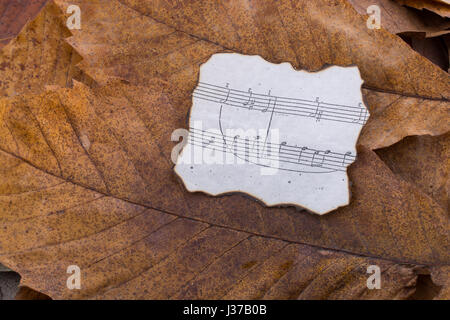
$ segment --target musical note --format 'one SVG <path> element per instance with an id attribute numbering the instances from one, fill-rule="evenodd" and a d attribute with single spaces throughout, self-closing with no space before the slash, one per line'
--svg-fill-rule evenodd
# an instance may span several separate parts
<path id="1" fill-rule="evenodd" d="M 238 140 L 240 136 L 239 135 L 235 135 L 237 136 L 234 136 L 232 144 L 232 147 L 234 151 L 233 153 L 236 157 L 237 153 L 237 140 Z"/>
<path id="2" fill-rule="evenodd" d="M 260 152 L 263 154 L 265 150 L 266 151 L 266 155 L 267 157 L 271 157 L 272 153 L 272 144 L 267 144 L 265 141 L 263 148 L 264 149 Z M 274 145 L 273 145 L 274 147 L 276 146 Z"/>
<path id="3" fill-rule="evenodd" d="M 226 98 L 224 100 L 220 100 L 221 103 L 226 103 L 228 100 L 230 95 L 231 89 L 229 87 L 229 82 L 228 84 L 227 82 L 226 87 L 228 90 Z"/>
<path id="4" fill-rule="evenodd" d="M 322 167 L 325 159 L 325 156 L 331 152 L 330 150 L 326 150 L 325 152 L 321 151 L 315 151 L 313 155 L 313 157 L 311 161 L 311 166 L 314 167 Z M 319 160 L 316 159 L 319 158 Z"/>
<path id="5" fill-rule="evenodd" d="M 321 164 L 320 165 L 316 165 L 315 163 L 315 159 L 317 155 L 318 155 L 320 151 L 315 151 L 311 160 L 311 167 L 319 166 L 320 168 Z"/>
<path id="6" fill-rule="evenodd" d="M 279 151 L 278 149 L 279 154 L 282 154 L 282 148 L 288 144 L 286 143 L 288 142 L 285 141 L 281 142 L 281 143 L 279 147 Z"/>
<path id="7" fill-rule="evenodd" d="M 359 115 L 357 119 L 353 120 L 353 122 L 358 123 L 362 122 L 364 124 L 366 120 L 367 114 L 367 109 L 361 104 L 363 103 L 359 103 L 360 110 Z"/>
<path id="8" fill-rule="evenodd" d="M 316 102 L 317 106 L 314 112 L 315 113 L 310 113 L 310 117 L 316 118 L 316 122 L 317 120 L 317 119 L 319 111 L 320 104 L 319 97 L 316 97 L 315 104 Z M 319 119 L 320 121 L 320 118 Z"/>
<path id="9" fill-rule="evenodd" d="M 316 118 L 316 122 L 320 122 L 321 116 L 322 118 L 323 111 L 321 110 L 320 112 L 319 110 Z"/>
<path id="10" fill-rule="evenodd" d="M 302 155 L 303 152 L 309 148 L 306 147 L 302 147 L 300 150 L 298 158 L 298 163 L 300 163 Z"/>
<path id="11" fill-rule="evenodd" d="M 256 146 L 256 150 L 257 158 L 260 158 L 261 154 L 260 156 L 260 137 L 258 134 L 254 140 L 252 147 L 250 151 L 253 152 L 254 152 L 255 148 L 255 144 Z"/>
<path id="12" fill-rule="evenodd" d="M 268 103 L 266 107 L 260 111 L 264 113 L 267 112 L 270 107 L 271 104 L 273 104 L 273 106 L 272 110 L 273 112 L 276 106 L 277 97 L 272 97 L 271 94 L 271 90 L 269 90 L 268 95 L 270 98 Z"/>
<path id="13" fill-rule="evenodd" d="M 205 147 L 209 145 L 214 143 L 215 139 L 215 137 L 213 136 L 211 137 L 210 138 L 210 139 L 205 141 L 204 139 L 202 142 L 202 146 Z"/>
<path id="14" fill-rule="evenodd" d="M 343 166 L 345 166 L 345 161 L 348 156 L 351 156 L 351 152 L 349 151 L 345 153 L 343 158 L 342 165 Z"/>
<path id="15" fill-rule="evenodd" d="M 255 99 L 251 100 L 253 93 L 251 88 L 248 89 L 249 95 L 248 100 L 242 104 L 245 106 L 248 106 L 248 109 L 253 109 L 255 103 Z"/>
<path id="16" fill-rule="evenodd" d="M 362 124 L 365 124 L 367 120 L 368 114 L 368 110 L 361 104 L 363 103 L 359 103 L 359 105 L 361 108 L 363 112 L 361 113 L 363 114 L 359 114 L 362 116 L 361 119 L 360 118 Z"/>

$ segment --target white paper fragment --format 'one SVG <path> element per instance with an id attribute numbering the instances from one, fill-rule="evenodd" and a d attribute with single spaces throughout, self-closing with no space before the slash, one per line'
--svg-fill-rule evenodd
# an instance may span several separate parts
<path id="1" fill-rule="evenodd" d="M 333 66 L 314 73 L 294 70 L 289 63 L 272 64 L 257 56 L 249 56 L 233 53 L 214 54 L 200 69 L 199 83 L 193 93 L 193 104 L 190 114 L 188 139 L 177 160 L 175 170 L 190 192 L 201 191 L 211 195 L 239 192 L 248 194 L 269 206 L 290 205 L 307 209 L 318 214 L 323 214 L 349 203 L 349 192 L 346 168 L 355 161 L 356 153 L 355 145 L 362 127 L 370 116 L 362 100 L 361 89 L 362 80 L 358 68 Z"/>

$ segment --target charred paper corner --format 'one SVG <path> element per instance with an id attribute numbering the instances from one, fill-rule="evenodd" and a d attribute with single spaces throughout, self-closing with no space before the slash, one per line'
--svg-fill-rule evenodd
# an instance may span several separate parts
<path id="1" fill-rule="evenodd" d="M 249 56 L 233 53 L 214 54 L 200 69 L 199 82 L 193 93 L 193 105 L 190 113 L 188 138 L 177 160 L 175 170 L 190 192 L 203 192 L 214 196 L 238 192 L 247 194 L 259 200 L 268 206 L 292 206 L 304 208 L 318 214 L 324 214 L 349 203 L 350 199 L 347 167 L 356 160 L 356 142 L 363 126 L 369 117 L 369 113 L 362 100 L 361 87 L 362 81 L 358 68 L 333 66 L 314 73 L 294 70 L 289 63 L 273 64 L 257 56 Z"/>

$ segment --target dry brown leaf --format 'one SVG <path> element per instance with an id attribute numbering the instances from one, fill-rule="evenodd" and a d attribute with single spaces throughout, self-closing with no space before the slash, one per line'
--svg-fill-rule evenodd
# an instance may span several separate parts
<path id="1" fill-rule="evenodd" d="M 2 0 L 4 1 L 0 1 L 0 15 L 2 18 L 0 22 L 0 48 L 6 44 L 18 34 L 27 21 L 32 20 L 35 16 L 42 8 L 47 1 L 48 0 L 39 0 L 17 1 L 6 1 Z"/>
<path id="2" fill-rule="evenodd" d="M 403 5 L 409 6 L 421 10 L 425 9 L 436 13 L 443 17 L 445 17 L 449 18 L 450 16 L 450 4 L 448 1 L 444 0 L 394 0 Z"/>
<path id="3" fill-rule="evenodd" d="M 90 79 L 86 76 L 75 66 L 81 59 L 72 47 L 65 42 L 64 38 L 71 35 L 60 16 L 63 12 L 50 0 L 49 2 L 37 16 L 34 20 L 26 24 L 18 36 L 0 50 L 0 96 L 11 96 L 31 92 L 36 93 L 41 92 L 46 85 L 71 86 L 72 77 L 90 84 Z"/>
<path id="4" fill-rule="evenodd" d="M 15 297 L 15 300 L 50 300 L 50 297 L 47 296 L 30 288 L 22 286 L 23 287 L 20 287 Z"/>
<path id="5" fill-rule="evenodd" d="M 441 288 L 441 289 L 437 296 L 434 297 L 434 299 L 447 300 L 449 300 L 450 292 L 450 268 L 449 266 L 445 266 L 443 267 L 439 267 L 433 268 L 433 271 L 431 275 L 434 282 L 438 284 Z"/>
<path id="6" fill-rule="evenodd" d="M 424 136 L 416 136 L 408 137 L 397 143 L 387 148 L 377 150 L 377 153 L 380 157 L 390 168 L 394 173 L 398 174 L 407 181 L 418 186 L 426 193 L 432 197 L 448 212 L 448 198 L 450 187 L 448 172 L 450 165 L 449 159 L 450 149 L 450 133 L 436 137 Z"/>
<path id="7" fill-rule="evenodd" d="M 169 103 L 165 82 L 157 82 L 146 89 L 115 82 L 105 87 L 90 89 L 79 83 L 72 89 L 52 90 L 38 96 L 7 98 L 0 101 L 0 177 L 1 207 L 0 262 L 22 274 L 22 284 L 55 298 L 348 298 L 406 298 L 414 292 L 416 264 L 429 268 L 447 264 L 449 260 L 448 217 L 440 206 L 416 188 L 396 177 L 373 152 L 365 148 L 360 148 L 358 160 L 349 170 L 352 187 L 352 203 L 323 218 L 291 208 L 265 208 L 251 200 L 239 195 L 216 198 L 186 192 L 174 175 L 169 155 L 174 144 L 169 142 L 171 130 L 184 125 L 188 108 Z M 365 270 L 369 264 L 378 264 L 383 270 L 384 290 L 367 290 Z M 83 291 L 67 290 L 65 269 L 74 263 L 83 270 Z"/>
<path id="8" fill-rule="evenodd" d="M 326 64 L 350 65 L 355 63 L 360 69 L 367 88 L 363 92 L 372 115 L 358 142 L 373 149 L 391 145 L 406 136 L 426 134 L 434 135 L 443 134 L 449 130 L 449 125 L 445 118 L 448 114 L 450 90 L 449 75 L 416 53 L 399 38 L 383 30 L 367 30 L 365 19 L 356 13 L 351 6 L 342 1 L 328 2 L 259 2 L 246 6 L 244 1 L 227 3 L 219 2 L 204 6 L 198 0 L 173 8 L 158 1 L 97 1 L 75 1 L 84 12 L 83 26 L 81 31 L 74 30 L 74 36 L 67 41 L 85 58 L 79 65 L 84 71 L 103 85 L 109 77 L 120 77 L 135 84 L 144 85 L 155 78 L 164 79 L 171 84 L 169 95 L 173 105 L 190 104 L 190 97 L 197 80 L 199 67 L 213 53 L 232 50 L 247 54 L 258 54 L 273 62 L 290 61 L 294 67 L 317 70 Z M 58 4 L 64 9 L 69 2 L 58 0 Z M 166 14 L 177 11 L 177 15 Z M 128 5 L 136 8 L 139 12 L 133 10 Z"/>
<path id="9" fill-rule="evenodd" d="M 363 89 L 364 97 L 369 108 L 371 115 L 368 122 L 363 128 L 358 143 L 362 145 L 368 146 L 372 149 L 377 149 L 392 145 L 407 136 L 414 135 L 439 135 L 444 134 L 449 131 L 448 124 L 448 117 L 450 109 L 450 103 L 447 101 L 428 99 L 412 98 L 397 94 L 393 94 Z"/>
<path id="10" fill-rule="evenodd" d="M 434 37 L 449 33 L 450 22 L 444 18 L 439 19 L 439 16 L 433 17 L 433 19 L 424 16 L 391 0 L 348 0 L 358 12 L 363 15 L 367 15 L 367 8 L 372 5 L 377 5 L 380 9 L 380 20 L 381 24 L 385 29 L 394 34 L 406 34 L 415 36 Z"/>

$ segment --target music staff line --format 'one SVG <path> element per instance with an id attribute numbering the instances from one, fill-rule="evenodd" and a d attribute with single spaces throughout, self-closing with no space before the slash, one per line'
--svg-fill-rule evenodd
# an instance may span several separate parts
<path id="1" fill-rule="evenodd" d="M 251 140 L 246 138 L 241 138 L 238 136 L 231 137 L 202 130 L 191 128 L 190 131 L 196 135 L 202 134 L 204 136 L 206 132 L 208 138 L 213 138 L 230 139 L 234 141 L 239 140 L 245 142 Z M 312 149 L 313 148 L 294 146 L 288 145 L 284 142 L 282 142 L 281 146 L 286 150 L 292 151 L 297 154 L 300 149 L 305 150 L 307 155 L 310 150 L 311 153 L 318 152 L 322 152 L 322 150 Z M 351 155 L 351 152 L 344 153 L 330 152 L 329 155 L 330 158 L 334 158 L 338 160 L 337 162 L 341 163 L 341 161 L 344 157 L 350 161 L 350 163 L 355 160 L 355 156 Z M 276 149 L 281 147 L 280 144 L 275 144 L 266 141 L 266 145 L 270 145 L 270 149 Z M 262 141 L 257 138 L 256 141 Z"/>
<path id="2" fill-rule="evenodd" d="M 209 139 L 213 138 L 222 139 L 229 139 L 233 141 L 239 140 L 243 142 L 249 141 L 251 139 L 243 138 L 236 136 L 232 137 L 207 131 L 194 128 L 189 129 L 189 132 L 197 136 L 202 134 L 202 138 L 206 135 Z M 292 146 L 284 142 L 280 144 L 275 144 L 270 142 L 266 142 L 266 146 L 267 145 L 271 146 L 270 149 L 279 149 L 281 144 L 284 150 L 293 151 L 295 155 L 300 149 L 304 150 L 305 154 L 317 152 L 326 152 L 324 151 L 310 148 L 306 147 Z M 356 157 L 350 154 L 351 152 L 344 153 L 332 152 L 330 151 L 328 158 L 334 158 L 339 161 L 334 161 L 340 163 L 341 163 L 344 158 L 350 162 L 347 165 L 355 161 Z M 256 141 L 262 141 L 257 138 Z"/>
<path id="3" fill-rule="evenodd" d="M 287 163 L 291 164 L 308 166 L 313 167 L 318 167 L 329 170 L 331 170 L 327 172 L 344 171 L 346 169 L 331 167 L 323 164 L 318 157 L 317 160 L 312 159 L 309 163 L 302 163 L 307 161 L 303 159 L 298 160 L 287 157 L 273 157 L 269 155 L 262 157 L 258 154 L 249 154 L 248 150 L 238 150 L 243 148 L 242 147 L 237 149 L 234 146 L 235 151 L 231 150 L 230 151 L 233 155 L 250 163 L 260 165 L 260 163 L 251 161 L 250 159 L 255 158 L 260 160 L 273 161 L 278 161 L 282 163 Z M 217 147 L 209 145 L 205 145 L 204 143 L 199 143 L 196 141 L 190 143 L 192 145 L 216 151 L 223 151 L 227 148 L 226 145 L 222 145 L 222 147 Z M 301 170 L 288 170 L 293 171 L 302 172 Z M 266 167 L 270 167 L 274 168 L 276 167 L 266 165 Z M 277 167 L 276 168 L 280 169 L 287 170 L 283 168 Z M 233 147 L 228 147 L 228 149 L 232 149 Z M 315 172 L 318 173 L 326 173 L 324 172 Z"/>
<path id="4" fill-rule="evenodd" d="M 355 124 L 364 124 L 367 119 L 367 110 L 363 108 L 356 112 L 350 113 L 336 112 L 325 110 L 330 108 L 323 107 L 319 101 L 316 105 L 301 104 L 303 105 L 312 107 L 300 107 L 283 105 L 274 100 L 274 108 L 273 112 L 277 114 L 311 117 L 316 119 L 316 121 L 327 120 Z M 193 95 L 194 97 L 213 102 L 240 108 L 257 111 L 266 112 L 271 109 L 269 103 L 266 105 L 262 105 L 252 100 L 250 103 L 244 99 L 239 100 L 231 96 L 226 97 L 223 95 L 216 96 L 207 94 L 201 89 L 197 89 Z"/>
<path id="5" fill-rule="evenodd" d="M 303 147 L 292 146 L 288 145 L 284 142 L 280 144 L 274 144 L 266 142 L 262 149 L 255 152 L 255 144 L 263 141 L 253 141 L 252 147 L 249 146 L 250 140 L 241 138 L 239 136 L 229 137 L 200 130 L 196 130 L 190 129 L 190 144 L 208 149 L 224 152 L 228 151 L 240 158 L 246 160 L 241 157 L 250 158 L 254 158 L 268 160 L 275 160 L 280 162 L 313 167 L 318 167 L 333 171 L 345 171 L 347 166 L 355 160 L 355 156 L 348 152 L 344 154 L 333 152 L 329 150 L 324 151 Z M 263 151 L 267 146 L 267 152 Z M 300 170 L 288 170 L 295 171 L 301 172 Z M 273 154 L 279 156 L 272 157 Z"/>
<path id="6" fill-rule="evenodd" d="M 252 93 L 252 97 L 260 97 L 259 99 L 268 101 L 276 97 L 278 101 L 287 102 L 291 101 L 295 102 L 300 101 L 306 103 L 315 103 L 318 101 L 297 98 L 293 98 L 274 96 L 267 94 Z M 236 89 L 232 89 L 228 87 L 222 87 L 202 82 L 198 82 L 200 87 L 206 86 L 204 87 L 209 87 L 222 92 L 229 93 L 227 91 L 234 92 L 238 95 L 248 98 L 249 92 Z M 347 105 L 337 104 L 322 102 L 319 103 L 330 106 L 341 107 L 360 110 L 362 108 L 360 107 L 351 106 Z"/>
<path id="7" fill-rule="evenodd" d="M 290 112 L 286 112 L 278 111 L 282 109 L 277 108 L 273 113 L 287 115 L 300 116 L 316 118 L 316 121 L 325 120 L 337 121 L 338 122 L 356 124 L 354 123 L 363 124 L 363 123 L 355 121 L 337 120 L 336 118 L 348 119 L 349 120 L 353 118 L 335 116 L 333 117 L 326 116 L 328 115 L 323 116 L 323 112 L 319 110 L 317 113 L 315 111 L 312 115 L 310 112 L 300 110 L 294 113 Z M 249 110 L 249 108 L 239 104 L 233 104 L 229 102 L 227 103 L 221 103 L 221 104 Z M 199 96 L 198 94 L 194 94 L 194 97 L 213 102 L 220 102 L 215 100 L 204 98 L 204 96 Z M 266 112 L 266 107 L 259 109 L 257 104 L 257 108 L 250 108 L 256 111 Z M 301 114 L 302 112 L 307 114 Z"/>
<path id="8" fill-rule="evenodd" d="M 363 125 L 367 121 L 368 115 L 367 109 L 361 105 L 357 107 L 321 102 L 317 97 L 316 101 L 272 96 L 252 92 L 250 88 L 248 92 L 227 88 L 200 82 L 198 86 L 194 91 L 193 96 L 197 98 L 222 104 L 245 109 L 263 112 L 273 112 L 279 114 L 309 117 L 315 118 L 317 121 L 324 120 L 328 120 Z"/>

